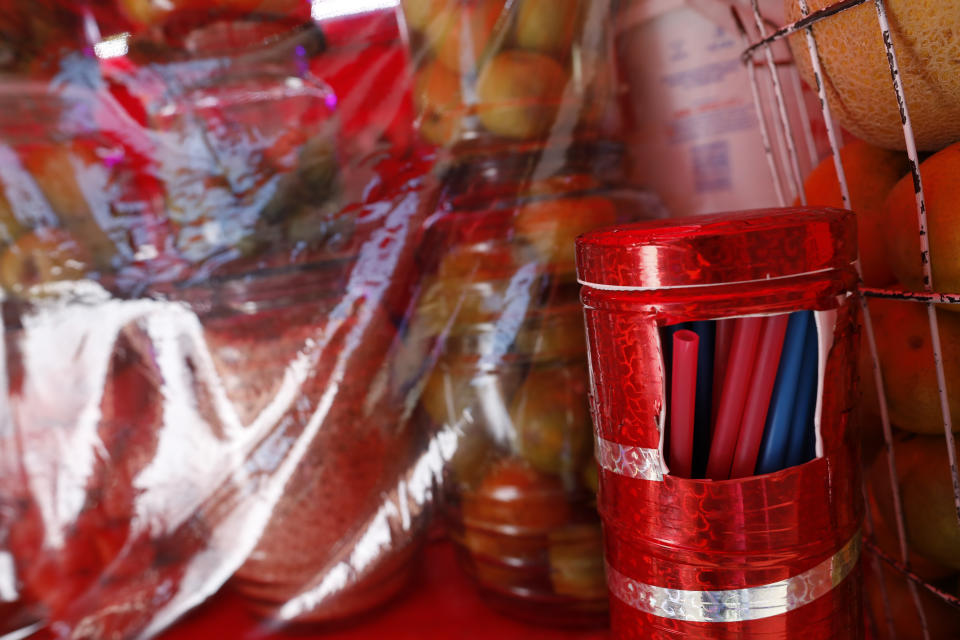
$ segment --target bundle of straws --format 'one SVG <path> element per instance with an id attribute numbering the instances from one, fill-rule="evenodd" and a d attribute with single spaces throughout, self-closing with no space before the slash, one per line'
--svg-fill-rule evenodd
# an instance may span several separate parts
<path id="1" fill-rule="evenodd" d="M 812 310 L 787 314 L 694 322 L 668 326 L 661 330 L 667 385 L 668 451 L 671 474 L 682 477 L 721 480 L 770 473 L 806 462 L 815 456 L 814 412 L 816 404 L 818 356 L 817 332 Z"/>

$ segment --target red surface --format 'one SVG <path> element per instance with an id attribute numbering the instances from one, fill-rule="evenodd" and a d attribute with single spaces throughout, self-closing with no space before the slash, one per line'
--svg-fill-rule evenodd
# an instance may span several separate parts
<path id="1" fill-rule="evenodd" d="M 821 409 L 822 458 L 768 475 L 715 482 L 667 475 L 660 481 L 631 476 L 632 466 L 609 463 L 600 472 L 598 506 L 604 523 L 607 564 L 628 579 L 619 590 L 629 596 L 631 581 L 674 589 L 706 591 L 755 587 L 798 576 L 837 553 L 858 531 L 862 516 L 855 435 L 851 419 L 854 404 L 858 337 L 858 308 L 850 294 L 856 285 L 850 242 L 856 228 L 849 213 L 834 210 L 782 209 L 624 226 L 585 234 L 577 240 L 578 277 L 589 283 L 582 288 L 591 367 L 591 409 L 598 436 L 620 446 L 658 449 L 666 383 L 659 327 L 681 322 L 779 314 L 803 309 L 832 310 L 832 337 L 823 374 Z M 862 638 L 859 572 L 855 572 L 817 601 L 786 614 L 742 623 L 708 624 L 648 615 L 638 603 L 613 602 L 612 628 L 621 640 L 661 640 L 685 638 L 844 639 Z M 725 379 L 735 375 L 736 332 Z"/>
<path id="2" fill-rule="evenodd" d="M 825 208 L 795 207 L 657 220 L 588 232 L 577 240 L 578 275 L 581 281 L 617 286 L 650 288 L 718 284 L 753 281 L 832 269 L 849 269 L 856 256 L 856 226 L 851 212 Z"/>
<path id="3" fill-rule="evenodd" d="M 246 609 L 241 598 L 228 590 L 219 595 L 161 636 L 161 640 L 207 640 L 214 638 L 237 640 L 263 640 L 287 638 L 337 640 L 434 640 L 609 640 L 608 631 L 567 631 L 535 627 L 506 618 L 487 607 L 468 580 L 457 567 L 451 545 L 442 540 L 428 546 L 421 572 L 407 593 L 397 600 L 353 625 L 347 625 L 336 628 L 306 628 L 274 633 Z"/>

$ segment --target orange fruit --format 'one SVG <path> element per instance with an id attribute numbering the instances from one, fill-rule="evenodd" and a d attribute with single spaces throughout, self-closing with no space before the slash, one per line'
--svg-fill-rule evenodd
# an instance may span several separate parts
<path id="1" fill-rule="evenodd" d="M 518 237 L 529 243 L 535 250 L 539 259 L 548 265 L 553 272 L 570 273 L 575 272 L 575 240 L 577 236 L 596 228 L 615 223 L 617 214 L 615 206 L 609 199 L 597 196 L 589 196 L 578 198 L 560 198 L 533 202 L 522 207 L 517 213 L 515 227 Z"/>
<path id="2" fill-rule="evenodd" d="M 568 307 L 548 307 L 534 317 L 524 322 L 517 333 L 514 345 L 514 349 L 518 355 L 533 362 L 569 361 L 576 359 L 585 360 L 586 347 L 583 314 L 581 307 L 572 305 Z"/>
<path id="3" fill-rule="evenodd" d="M 882 299 L 874 299 L 869 302 L 891 422 L 902 429 L 916 433 L 939 434 L 943 432 L 941 412 L 927 312 L 923 303 Z M 938 317 L 946 380 L 954 431 L 960 431 L 960 316 L 938 311 Z M 867 411 L 878 414 L 877 402 L 869 351 L 865 346 L 861 351 L 861 377 L 863 381 L 864 405 Z"/>
<path id="4" fill-rule="evenodd" d="M 513 400 L 510 413 L 517 449 L 522 457 L 538 471 L 568 477 L 579 469 L 589 452 L 592 430 L 587 402 L 587 371 L 584 365 L 568 365 L 557 367 L 536 367 L 531 370 Z"/>
<path id="5" fill-rule="evenodd" d="M 480 0 L 470 3 L 461 3 L 431 21 L 427 28 L 427 40 L 434 49 L 438 60 L 449 69 L 460 74 L 472 74 L 479 68 L 481 59 L 492 39 L 499 20 L 505 9 L 504 0 Z"/>
<path id="6" fill-rule="evenodd" d="M 873 528 L 873 542 L 889 556 L 898 560 L 901 558 L 898 535 L 886 454 L 882 452 L 872 463 L 866 475 Z M 911 476 L 918 466 L 931 463 L 927 450 L 934 441 L 945 447 L 943 438 L 931 436 L 912 437 L 899 432 L 895 434 L 894 448 L 897 467 L 897 484 L 904 498 L 903 485 L 904 478 Z M 926 558 L 915 551 L 910 545 L 909 529 L 907 530 L 909 559 L 912 571 L 925 580 L 931 581 L 938 580 L 957 574 L 956 569 Z"/>
<path id="7" fill-rule="evenodd" d="M 918 463 L 904 473 L 900 483 L 909 544 L 913 551 L 938 564 L 960 570 L 960 525 L 955 507 L 951 475 L 944 438 L 935 436 L 920 436 L 903 444 L 916 448 Z"/>
<path id="8" fill-rule="evenodd" d="M 420 31 L 425 30 L 433 20 L 442 15 L 455 0 L 402 0 L 401 4 L 404 16 L 408 26 L 413 29 Z"/>
<path id="9" fill-rule="evenodd" d="M 562 483 L 556 477 L 538 472 L 525 462 L 517 459 L 504 459 L 495 464 L 485 476 L 476 491 L 465 493 L 463 497 L 463 521 L 466 526 L 502 531 L 506 534 L 532 534 L 545 533 L 568 522 L 571 517 L 571 509 Z"/>
<path id="10" fill-rule="evenodd" d="M 567 74 L 562 66 L 550 57 L 526 51 L 508 51 L 495 56 L 481 71 L 477 85 L 478 115 L 485 128 L 493 134 L 507 138 L 524 140 L 538 137 L 548 132 L 554 123 L 568 78 Z"/>
<path id="11" fill-rule="evenodd" d="M 917 589 L 930 636 L 924 636 L 922 623 L 909 587 L 908 579 L 879 559 L 865 562 L 863 571 L 865 602 L 877 633 L 876 640 L 916 640 L 924 640 L 928 637 L 935 640 L 960 640 L 960 617 L 954 608 L 921 587 Z M 888 615 L 892 623 L 895 636 L 891 634 Z"/>
<path id="12" fill-rule="evenodd" d="M 570 50 L 574 37 L 579 15 L 580 0 L 523 0 L 518 11 L 515 34 L 517 45 L 524 49 L 555 56 L 562 57 Z"/>
<path id="13" fill-rule="evenodd" d="M 909 160 L 905 153 L 887 150 L 856 140 L 843 147 L 840 154 L 851 197 L 850 207 L 857 215 L 860 260 L 864 283 L 871 286 L 884 286 L 894 282 L 895 277 L 890 267 L 884 242 L 883 207 L 887 195 L 902 176 L 909 172 Z M 844 208 L 832 155 L 824 160 L 811 173 L 803 184 L 809 205 Z"/>
<path id="14" fill-rule="evenodd" d="M 891 35 L 918 148 L 934 151 L 960 139 L 960 77 L 955 64 L 960 57 L 960 3 L 940 0 L 887 0 L 885 4 L 891 29 Z M 815 23 L 813 29 L 824 72 L 823 82 L 833 114 L 840 123 L 857 137 L 877 146 L 894 149 L 905 149 L 899 109 L 893 88 L 885 49 L 874 3 L 868 2 Z M 805 33 L 796 33 L 789 40 L 798 68 L 808 85 L 815 87 Z M 798 0 L 785 0 L 787 23 L 802 17 Z M 833 4 L 834 0 L 808 0 L 809 9 L 815 11 Z"/>
<path id="15" fill-rule="evenodd" d="M 432 62 L 416 73 L 414 97 L 420 116 L 420 131 L 424 138 L 437 145 L 445 146 L 454 142 L 459 132 L 460 124 L 465 111 L 462 101 L 459 76 L 437 62 Z"/>
<path id="16" fill-rule="evenodd" d="M 607 599 L 607 590 L 603 557 L 603 547 L 602 530 L 598 524 L 584 523 L 569 525 L 550 533 L 549 540 L 550 577 L 554 592 L 581 599 Z"/>
<path id="17" fill-rule="evenodd" d="M 911 560 L 916 562 L 915 572 L 926 579 L 937 579 L 954 574 L 960 567 L 960 527 L 954 505 L 952 482 L 945 441 L 942 436 L 905 436 L 899 435 L 894 445 L 897 478 Z M 879 513 L 878 545 L 895 558 L 899 558 L 893 503 L 886 456 L 881 454 L 875 461 L 868 475 L 870 493 Z"/>
<path id="18" fill-rule="evenodd" d="M 960 292 L 960 178 L 960 143 L 956 143 L 931 156 L 920 165 L 920 170 L 924 191 L 930 249 L 930 260 L 934 289 L 944 292 Z M 885 204 L 885 224 L 887 241 L 893 270 L 900 282 L 914 291 L 922 290 L 923 283 L 916 203 L 912 175 L 907 175 L 899 181 L 889 194 Z M 948 309 L 960 311 L 952 305 L 942 305 Z"/>

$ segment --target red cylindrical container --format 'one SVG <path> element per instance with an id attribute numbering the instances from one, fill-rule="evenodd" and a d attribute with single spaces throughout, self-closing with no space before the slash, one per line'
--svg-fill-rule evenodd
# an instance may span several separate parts
<path id="1" fill-rule="evenodd" d="M 858 312 L 855 296 L 856 229 L 852 213 L 837 210 L 793 208 L 657 221 L 591 232 L 577 240 L 578 270 L 590 349 L 591 401 L 600 467 L 599 507 L 604 525 L 614 638 L 653 640 L 673 638 L 858 639 L 863 633 L 858 559 L 862 508 L 858 485 L 857 445 L 851 418 L 855 395 Z M 814 457 L 808 462 L 772 473 L 733 480 L 688 479 L 671 475 L 664 458 L 666 384 L 660 327 L 684 322 L 780 314 L 802 310 L 814 311 L 818 354 Z"/>

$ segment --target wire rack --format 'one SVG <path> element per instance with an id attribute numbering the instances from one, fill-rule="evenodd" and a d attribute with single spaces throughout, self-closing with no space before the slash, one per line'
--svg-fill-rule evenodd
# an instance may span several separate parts
<path id="1" fill-rule="evenodd" d="M 750 76 L 763 143 L 777 192 L 783 194 L 785 179 L 802 204 L 806 203 L 796 141 L 798 135 L 810 135 L 810 122 L 789 122 L 780 78 L 771 51 L 773 44 L 795 33 L 805 37 L 823 118 L 844 205 L 850 209 L 849 190 L 840 154 L 839 128 L 833 119 L 825 88 L 821 61 L 812 26 L 859 5 L 870 3 L 874 5 L 889 64 L 891 86 L 900 109 L 905 144 L 915 188 L 918 228 L 918 242 L 924 286 L 922 291 L 906 291 L 862 286 L 860 298 L 866 344 L 872 359 L 874 382 L 877 388 L 888 474 L 891 484 L 899 557 L 891 557 L 874 543 L 872 518 L 868 508 L 865 547 L 870 565 L 864 577 L 878 580 L 883 604 L 887 613 L 885 621 L 871 620 L 874 625 L 886 624 L 889 638 L 898 638 L 890 612 L 891 606 L 880 566 L 885 565 L 906 580 L 925 640 L 934 640 L 920 593 L 924 589 L 954 608 L 960 621 L 960 599 L 925 581 L 912 571 L 909 557 L 903 506 L 896 470 L 894 441 L 876 343 L 885 337 L 875 335 L 870 313 L 869 298 L 893 298 L 925 305 L 929 323 L 945 443 L 947 448 L 957 520 L 960 524 L 960 482 L 939 330 L 936 304 L 960 304 L 960 294 L 935 292 L 931 271 L 929 235 L 920 164 L 909 111 L 909 97 L 905 93 L 884 0 L 842 0 L 811 13 L 807 0 L 795 0 L 804 18 L 771 31 L 762 14 L 757 0 L 750 0 L 750 5 L 730 6 L 734 19 L 740 29 L 745 48 L 742 58 Z M 756 69 L 765 67 L 772 86 L 774 105 L 761 103 Z M 776 157 L 771 141 L 770 127 L 785 144 L 786 160 Z M 781 194 L 781 204 L 788 203 Z"/>

